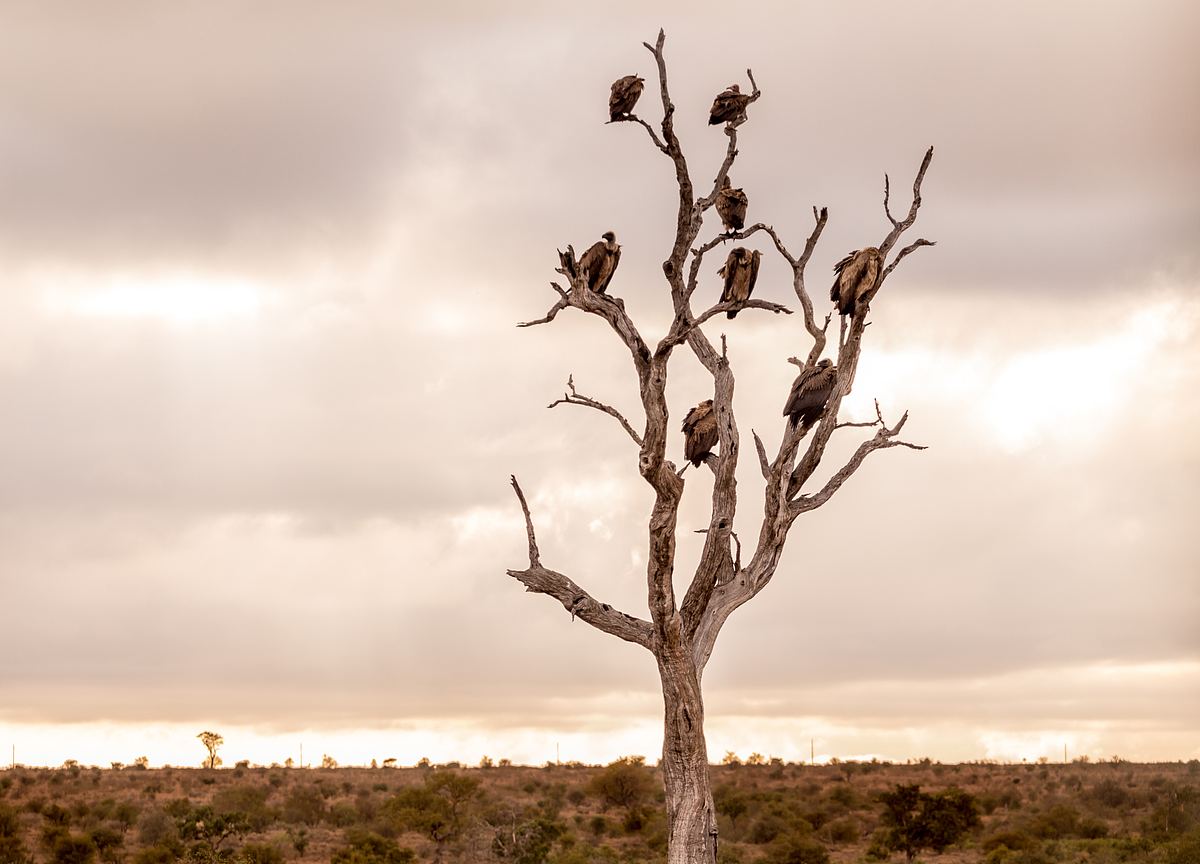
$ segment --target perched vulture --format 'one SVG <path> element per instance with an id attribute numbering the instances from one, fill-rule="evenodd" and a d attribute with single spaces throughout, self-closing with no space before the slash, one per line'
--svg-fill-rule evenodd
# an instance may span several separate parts
<path id="1" fill-rule="evenodd" d="M 823 411 L 835 385 L 837 372 L 830 359 L 821 359 L 816 366 L 803 369 L 792 386 L 788 400 L 783 410 L 783 415 L 791 418 L 791 422 L 799 425 L 804 432 L 815 423 Z"/>
<path id="2" fill-rule="evenodd" d="M 876 285 L 882 262 L 880 251 L 874 247 L 867 247 L 856 252 L 852 252 L 836 264 L 834 270 L 837 274 L 830 292 L 830 299 L 835 302 L 841 315 L 853 315 L 858 307 L 866 307 L 874 296 Z"/>
<path id="3" fill-rule="evenodd" d="M 615 121 L 631 114 L 644 88 L 644 79 L 634 75 L 628 75 L 619 79 L 612 84 L 609 105 L 610 120 Z"/>
<path id="4" fill-rule="evenodd" d="M 585 251 L 579 260 L 579 266 L 586 275 L 588 287 L 595 292 L 603 294 L 606 290 L 620 259 L 620 247 L 616 242 L 615 234 L 610 231 L 602 235 L 602 241 L 598 241 Z"/>
<path id="5" fill-rule="evenodd" d="M 697 467 L 710 455 L 713 447 L 717 445 L 719 438 L 716 415 L 713 406 L 713 401 L 709 399 L 702 402 L 690 411 L 683 421 L 682 430 L 685 436 L 685 459 Z"/>
<path id="6" fill-rule="evenodd" d="M 745 110 L 752 96 L 741 93 L 738 84 L 732 84 L 724 91 L 716 96 L 710 110 L 709 125 L 724 123 L 744 121 L 746 117 Z"/>
<path id="7" fill-rule="evenodd" d="M 724 277 L 724 286 L 720 302 L 733 302 L 744 304 L 750 297 L 757 279 L 762 254 L 756 250 L 752 252 L 744 247 L 736 247 L 731 252 L 718 274 Z M 727 312 L 727 317 L 731 319 L 735 317 L 740 309 L 734 309 Z"/>
<path id="8" fill-rule="evenodd" d="M 742 188 L 732 188 L 730 179 L 727 175 L 722 181 L 721 189 L 718 193 L 715 205 L 717 211 L 727 232 L 739 231 L 744 227 L 748 204 L 748 199 Z"/>

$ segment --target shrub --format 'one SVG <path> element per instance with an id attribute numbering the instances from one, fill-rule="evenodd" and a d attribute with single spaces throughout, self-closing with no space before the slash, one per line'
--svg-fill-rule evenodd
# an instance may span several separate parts
<path id="1" fill-rule="evenodd" d="M 88 837 L 83 836 L 63 835 L 56 840 L 53 846 L 53 859 L 56 864 L 90 864 L 96 854 L 97 848 Z"/>
<path id="2" fill-rule="evenodd" d="M 594 776 L 589 786 L 590 791 L 599 797 L 603 807 L 615 806 L 630 810 L 638 809 L 647 803 L 656 787 L 652 769 L 645 766 L 640 757 L 623 757 L 607 766 L 598 774 Z"/>
<path id="3" fill-rule="evenodd" d="M 243 864 L 284 864 L 284 857 L 282 851 L 274 845 L 266 844 L 247 843 L 239 849 L 238 857 Z"/>
<path id="4" fill-rule="evenodd" d="M 811 837 L 801 833 L 787 835 L 774 844 L 764 860 L 765 864 L 829 864 L 829 854 L 821 844 Z"/>
<path id="5" fill-rule="evenodd" d="M 138 838 L 143 846 L 155 846 L 177 840 L 178 836 L 175 820 L 163 810 L 156 807 L 144 812 L 138 822 Z"/>
<path id="6" fill-rule="evenodd" d="M 879 797 L 885 808 L 880 821 L 886 831 L 882 838 L 883 849 L 904 851 L 907 861 L 913 861 L 920 850 L 927 848 L 939 853 L 956 842 L 971 829 L 981 824 L 972 796 L 960 790 L 952 789 L 935 795 L 921 793 L 918 785 L 900 785 L 891 792 L 885 792 Z"/>
<path id="7" fill-rule="evenodd" d="M 246 785 L 236 785 L 219 790 L 213 795 L 212 808 L 217 814 L 224 816 L 240 816 L 253 832 L 261 832 L 271 825 L 275 818 L 275 813 L 265 804 L 269 793 L 265 788 Z"/>
<path id="8" fill-rule="evenodd" d="M 297 787 L 290 792 L 283 804 L 283 817 L 286 822 L 295 824 L 300 823 L 311 826 L 319 823 L 325 812 L 324 798 L 320 790 L 314 787 Z"/>
<path id="9" fill-rule="evenodd" d="M 16 810 L 6 805 L 0 805 L 0 864 L 26 864 L 32 860 L 26 851 L 21 838 L 21 822 Z"/>

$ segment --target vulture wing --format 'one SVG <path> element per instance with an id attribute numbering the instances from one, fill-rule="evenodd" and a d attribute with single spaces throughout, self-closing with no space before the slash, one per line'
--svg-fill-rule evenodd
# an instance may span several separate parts
<path id="1" fill-rule="evenodd" d="M 579 269 L 587 274 L 589 285 L 593 284 L 594 278 L 594 273 L 598 272 L 600 264 L 605 254 L 605 245 L 603 241 L 598 241 L 588 248 L 579 259 Z"/>
<path id="2" fill-rule="evenodd" d="M 620 257 L 620 247 L 613 251 L 605 249 L 595 281 L 590 287 L 598 293 L 604 294 L 614 274 Z"/>
<path id="3" fill-rule="evenodd" d="M 727 302 L 734 299 L 733 290 L 734 283 L 738 269 L 738 249 L 734 249 L 728 254 L 725 264 L 718 270 L 718 274 L 724 278 L 723 289 L 720 302 Z"/>
<path id="4" fill-rule="evenodd" d="M 860 252 L 858 257 L 860 266 L 854 288 L 854 305 L 865 305 L 870 302 L 874 295 L 876 287 L 876 280 L 879 272 L 880 258 L 879 251 L 873 247 L 868 247 Z"/>
<path id="5" fill-rule="evenodd" d="M 715 413 L 710 402 L 706 401 L 690 411 L 683 423 L 683 430 L 685 434 L 685 458 L 695 466 L 699 466 L 710 453 L 719 440 Z"/>
<path id="6" fill-rule="evenodd" d="M 748 204 L 748 200 L 743 190 L 730 187 L 726 187 L 719 192 L 716 204 L 717 211 L 727 231 L 741 230 L 744 226 Z"/>
<path id="7" fill-rule="evenodd" d="M 846 304 L 843 298 L 847 295 L 845 288 L 847 281 L 845 273 L 847 268 L 855 258 L 856 252 L 851 252 L 837 263 L 834 268 L 835 278 L 830 293 L 830 300 L 838 304 L 840 314 L 851 314 L 844 309 Z"/>
<path id="8" fill-rule="evenodd" d="M 631 113 L 643 91 L 644 83 L 637 75 L 629 75 L 617 80 L 612 86 L 609 104 L 610 119 L 615 120 L 622 116 Z"/>
<path id="9" fill-rule="evenodd" d="M 806 369 L 802 371 L 793 384 L 783 415 L 801 424 L 802 428 L 807 429 L 818 419 L 828 400 L 836 379 L 836 367 L 831 366 L 825 368 Z"/>

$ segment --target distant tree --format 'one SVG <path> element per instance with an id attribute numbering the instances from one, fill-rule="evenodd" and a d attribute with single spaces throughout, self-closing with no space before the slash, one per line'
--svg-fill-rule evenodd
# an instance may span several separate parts
<path id="1" fill-rule="evenodd" d="M 217 753 L 217 749 L 224 743 L 222 735 L 209 731 L 203 731 L 196 736 L 204 746 L 208 753 L 208 757 L 202 764 L 203 767 L 214 768 L 223 763 Z"/>
<path id="2" fill-rule="evenodd" d="M 922 849 L 930 849 L 939 854 L 981 823 L 973 796 L 958 789 L 952 789 L 936 794 L 921 793 L 919 785 L 898 784 L 893 791 L 881 793 L 880 799 L 884 806 L 881 822 L 885 830 L 882 838 L 882 846 L 885 851 L 903 851 L 907 861 L 913 861 Z"/>
<path id="3" fill-rule="evenodd" d="M 133 765 L 136 769 L 145 770 L 149 767 L 149 760 L 147 756 L 143 755 L 144 756 L 139 756 L 134 760 Z"/>
<path id="4" fill-rule="evenodd" d="M 332 757 L 327 754 L 322 754 L 321 767 L 324 769 L 333 769 L 338 767 L 337 761 Z"/>

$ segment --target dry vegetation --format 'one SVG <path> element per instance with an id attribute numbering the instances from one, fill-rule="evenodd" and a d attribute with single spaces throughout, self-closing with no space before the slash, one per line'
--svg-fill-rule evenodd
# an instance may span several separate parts
<path id="1" fill-rule="evenodd" d="M 0 771 L 0 864 L 203 861 L 392 864 L 408 861 L 510 861 L 516 864 L 577 864 L 662 861 L 667 838 L 660 776 L 634 760 L 606 766 L 354 768 L 102 769 L 69 765 L 59 769 L 16 768 Z M 1095 764 L 936 764 L 841 763 L 814 767 L 756 759 L 764 764 L 715 766 L 712 773 L 721 829 L 720 861 L 777 864 L 905 860 L 903 851 L 886 852 L 888 828 L 882 796 L 911 784 L 935 795 L 960 789 L 979 821 L 943 853 L 919 852 L 925 861 L 1037 864 L 1044 862 L 1150 862 L 1200 864 L 1200 761 L 1146 765 L 1118 761 Z"/>

